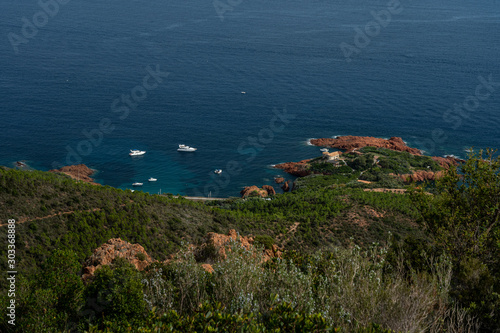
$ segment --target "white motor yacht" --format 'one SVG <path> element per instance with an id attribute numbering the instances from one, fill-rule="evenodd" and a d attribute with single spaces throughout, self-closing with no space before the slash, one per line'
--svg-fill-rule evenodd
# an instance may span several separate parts
<path id="1" fill-rule="evenodd" d="M 221 174 L 222 173 L 222 169 L 217 169 L 213 171 L 215 172 L 213 173 L 217 174 Z"/>
<path id="2" fill-rule="evenodd" d="M 130 150 L 130 151 L 129 155 L 132 156 L 138 156 L 143 155 L 147 152 L 146 151 L 142 151 L 134 149 L 135 150 Z"/>
<path id="3" fill-rule="evenodd" d="M 187 145 L 181 144 L 179 144 L 177 151 L 184 152 L 193 152 L 197 150 L 197 148 L 191 147 Z"/>
<path id="4" fill-rule="evenodd" d="M 152 178 L 152 177 L 147 180 L 150 182 L 154 182 L 158 180 L 156 178 Z"/>
<path id="5" fill-rule="evenodd" d="M 136 182 L 131 185 L 133 186 L 141 186 L 144 184 L 142 183 Z"/>

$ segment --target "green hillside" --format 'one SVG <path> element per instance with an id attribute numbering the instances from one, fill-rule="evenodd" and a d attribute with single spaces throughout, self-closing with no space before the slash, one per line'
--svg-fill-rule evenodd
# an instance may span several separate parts
<path id="1" fill-rule="evenodd" d="M 310 179 L 310 189 L 278 195 L 271 200 L 264 200 L 257 198 L 216 201 L 207 204 L 169 196 L 150 195 L 140 192 L 124 191 L 105 186 L 96 186 L 76 182 L 63 175 L 36 171 L 19 171 L 2 168 L 0 172 L 0 220 L 13 219 L 17 221 L 18 248 L 19 270 L 31 270 L 44 261 L 53 249 L 63 248 L 75 251 L 81 261 L 91 254 L 92 250 L 111 238 L 119 238 L 142 245 L 150 255 L 159 260 L 163 260 L 169 255 L 179 250 L 182 243 L 197 243 L 209 232 L 226 233 L 230 229 L 235 229 L 242 235 L 269 235 L 285 249 L 313 251 L 343 244 L 353 237 L 355 242 L 361 245 L 376 242 L 384 243 L 388 238 L 389 231 L 397 237 L 419 232 L 415 223 L 415 213 L 408 196 L 399 194 L 366 192 L 360 189 L 331 188 L 327 185 L 317 186 L 318 178 Z M 297 225 L 293 232 L 288 232 L 293 225 Z M 4 269 L 6 258 L 2 258 L 1 262 Z M 321 180 L 329 184 L 328 176 Z"/>
<path id="2" fill-rule="evenodd" d="M 400 322 L 391 324 L 386 312 L 391 312 L 389 298 L 398 303 L 410 295 L 421 295 L 428 304 L 421 304 L 420 318 L 413 323 L 416 330 L 441 321 L 442 330 L 462 314 L 487 330 L 498 327 L 499 281 L 500 228 L 498 224 L 500 188 L 498 159 L 482 164 L 478 156 L 473 157 L 462 167 L 463 179 L 452 168 L 444 179 L 417 189 L 410 187 L 410 193 L 375 192 L 366 190 L 388 182 L 388 178 L 379 176 L 379 184 L 360 184 L 351 176 L 335 172 L 324 175 L 313 175 L 297 180 L 294 192 L 272 196 L 271 200 L 232 198 L 224 201 L 196 202 L 180 197 L 152 195 L 77 182 L 61 174 L 0 168 L 0 215 L 2 244 L 7 244 L 7 220 L 16 219 L 16 252 L 18 287 L 17 331 L 80 331 L 91 330 L 127 331 L 127 327 L 143 327 L 145 333 L 156 328 L 162 331 L 202 331 L 214 324 L 219 331 L 276 331 L 282 325 L 289 325 L 291 331 L 325 331 L 339 329 L 350 331 L 382 331 L 386 329 L 402 330 L 405 315 L 401 314 Z M 230 228 L 242 235 L 253 235 L 264 244 L 277 244 L 284 252 L 283 259 L 264 264 L 245 253 L 214 264 L 215 274 L 206 273 L 187 252 L 187 244 L 199 244 L 208 232 L 227 233 Z M 138 243 L 155 259 L 162 261 L 174 254 L 184 256 L 180 263 L 151 268 L 141 273 L 121 262 L 98 271 L 94 282 L 84 286 L 79 276 L 83 261 L 98 247 L 111 238 L 120 238 L 131 243 Z M 380 167 L 369 166 L 373 175 L 389 174 L 398 162 L 404 172 L 420 168 L 440 170 L 438 165 L 424 158 L 405 163 L 400 154 L 377 151 Z M 112 281 L 114 287 L 97 317 L 87 316 L 88 302 Z M 151 292 L 146 281 L 155 281 L 169 291 L 170 305 L 143 297 Z M 245 288 L 228 285 L 230 279 L 241 281 L 243 272 L 253 272 Z M 352 156 L 348 163 L 354 175 L 362 169 L 359 156 Z M 6 256 L 1 256 L 0 266 L 4 272 L 8 270 Z M 183 288 L 197 290 L 196 297 L 189 293 L 183 296 Z M 8 288 L 7 280 L 1 279 L 2 290 Z M 298 286 L 303 288 L 300 295 L 292 290 Z M 3 292 L 2 306 L 9 300 Z M 381 308 L 367 314 L 373 305 Z M 368 147 L 364 154 L 374 153 Z M 4 325 L 2 331 L 13 327 Z"/>

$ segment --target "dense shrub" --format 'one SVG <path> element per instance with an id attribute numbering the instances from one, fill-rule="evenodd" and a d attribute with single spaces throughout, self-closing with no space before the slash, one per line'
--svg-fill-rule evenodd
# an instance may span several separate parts
<path id="1" fill-rule="evenodd" d="M 123 259 L 119 258 L 114 261 L 113 266 L 103 266 L 96 271 L 93 280 L 85 289 L 85 305 L 80 314 L 82 319 L 89 320 L 90 323 L 100 323 L 103 317 L 105 319 L 133 323 L 140 320 L 145 311 L 145 305 L 140 273 L 130 264 Z"/>
<path id="2" fill-rule="evenodd" d="M 451 294 L 458 302 L 467 308 L 481 320 L 486 330 L 500 330 L 500 168 L 500 157 L 494 157 L 494 151 L 488 151 L 485 158 L 481 150 L 477 153 L 472 153 L 466 163 L 457 168 L 451 168 L 442 179 L 436 180 L 436 190 L 435 195 L 428 195 L 423 188 L 416 189 L 412 196 L 413 201 L 421 214 L 421 224 L 435 241 L 437 248 L 450 256 L 454 269 Z"/>
<path id="3" fill-rule="evenodd" d="M 267 235 L 257 235 L 254 237 L 254 241 L 257 246 L 260 245 L 261 245 L 266 249 L 272 249 L 272 247 L 275 243 L 275 241 L 271 236 Z"/>
<path id="4" fill-rule="evenodd" d="M 447 325 L 450 330 L 458 321 L 450 319 L 456 312 L 450 311 L 448 291 L 450 287 L 451 265 L 447 257 L 437 258 L 429 264 L 429 272 L 418 273 L 403 265 L 400 258 L 394 262 L 395 267 L 388 271 L 386 262 L 387 250 L 374 245 L 368 252 L 355 245 L 348 249 L 337 248 L 334 252 L 306 256 L 296 253 L 283 259 L 275 259 L 262 265 L 262 252 L 246 250 L 233 242 L 227 254 L 227 259 L 213 265 L 214 274 L 203 273 L 195 263 L 192 253 L 186 250 L 181 256 L 187 262 L 179 266 L 177 262 L 149 273 L 148 289 L 151 285 L 165 286 L 176 294 L 186 294 L 188 289 L 192 293 L 184 298 L 197 301 L 184 301 L 179 297 L 169 298 L 168 293 L 163 296 L 157 291 L 156 297 L 148 293 L 149 306 L 168 312 L 173 309 L 186 315 L 198 312 L 198 304 L 208 302 L 215 304 L 226 313 L 247 318 L 253 316 L 266 327 L 276 306 L 282 306 L 281 311 L 290 312 L 294 327 L 307 327 L 302 325 L 319 325 L 323 327 L 341 327 L 350 332 L 376 323 L 385 329 L 408 332 L 418 332 L 426 328 Z M 301 317 L 301 314 L 317 314 L 316 317 Z M 308 318 L 300 325 L 299 318 Z M 166 297 L 170 306 L 164 307 Z M 287 319 L 281 318 L 284 326 Z"/>

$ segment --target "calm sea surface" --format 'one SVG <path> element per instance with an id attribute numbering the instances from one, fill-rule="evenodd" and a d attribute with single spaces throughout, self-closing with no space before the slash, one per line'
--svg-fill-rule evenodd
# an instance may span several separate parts
<path id="1" fill-rule="evenodd" d="M 99 171 L 95 177 L 100 183 L 126 189 L 134 182 L 144 182 L 143 191 L 220 196 L 237 195 L 243 186 L 271 184 L 280 172 L 271 168 L 272 164 L 318 156 L 320 150 L 307 144 L 309 138 L 342 135 L 362 135 L 380 137 L 400 136 L 411 145 L 434 155 L 453 154 L 464 158 L 466 148 L 500 147 L 500 0 L 465 1 L 415 0 L 386 1 L 372 0 L 333 1 L 262 0 L 220 1 L 217 10 L 211 0 L 106 0 L 72 0 L 46 9 L 53 15 L 46 15 L 35 0 L 1 0 L 0 8 L 0 165 L 12 166 L 16 160 L 25 160 L 32 167 L 43 170 L 79 161 Z M 199 148 L 196 153 L 180 153 L 175 150 L 180 142 Z M 128 157 L 129 149 L 147 150 L 146 156 L 135 158 Z M 220 167 L 225 171 L 217 178 L 212 171 Z M 147 183 L 149 177 L 158 178 L 157 183 Z"/>

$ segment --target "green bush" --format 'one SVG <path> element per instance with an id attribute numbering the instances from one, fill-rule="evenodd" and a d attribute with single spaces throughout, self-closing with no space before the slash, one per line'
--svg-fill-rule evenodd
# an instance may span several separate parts
<path id="1" fill-rule="evenodd" d="M 103 266 L 96 271 L 93 280 L 85 289 L 85 305 L 80 315 L 91 323 L 100 323 L 103 319 L 127 322 L 131 323 L 141 319 L 145 313 L 145 302 L 143 296 L 143 288 L 141 282 L 141 275 L 134 267 L 123 259 L 120 258 L 115 260 L 112 266 Z"/>
<path id="2" fill-rule="evenodd" d="M 76 258 L 75 253 L 65 250 L 57 250 L 52 253 L 47 260 L 43 262 L 41 271 L 35 276 L 20 274 L 16 275 L 17 298 L 16 321 L 16 328 L 20 331 L 30 332 L 47 331 L 60 331 L 76 327 L 79 319 L 78 314 L 83 304 L 83 285 L 81 278 L 77 275 L 80 270 L 80 265 Z M 7 321 L 2 321 L 0 327 L 1 331 L 10 331 Z M 5 297 L 2 302 L 9 301 Z"/>
<path id="3" fill-rule="evenodd" d="M 426 193 L 424 188 L 416 189 L 413 193 L 412 198 L 421 215 L 420 222 L 430 236 L 435 239 L 436 245 L 439 249 L 450 256 L 453 263 L 454 271 L 451 294 L 458 302 L 481 320 L 485 329 L 494 331 L 500 329 L 500 162 L 500 157 L 494 155 L 494 151 L 487 151 L 485 157 L 483 151 L 470 155 L 467 161 L 458 168 L 453 167 L 449 169 L 444 177 L 436 181 L 436 191 L 434 196 Z"/>
<path id="4" fill-rule="evenodd" d="M 258 235 L 254 237 L 254 241 L 258 246 L 258 244 L 262 245 L 265 249 L 267 249 L 271 250 L 273 245 L 275 244 L 275 239 L 268 235 Z"/>
<path id="5" fill-rule="evenodd" d="M 350 174 L 354 171 L 350 167 L 342 164 L 343 165 L 338 166 L 328 162 L 324 162 L 322 163 L 311 163 L 310 166 L 310 170 L 315 173 L 319 173 L 327 175 L 335 175 Z"/>
<path id="6" fill-rule="evenodd" d="M 146 260 L 147 258 L 145 254 L 141 252 L 139 252 L 136 254 L 136 258 L 142 261 Z"/>

